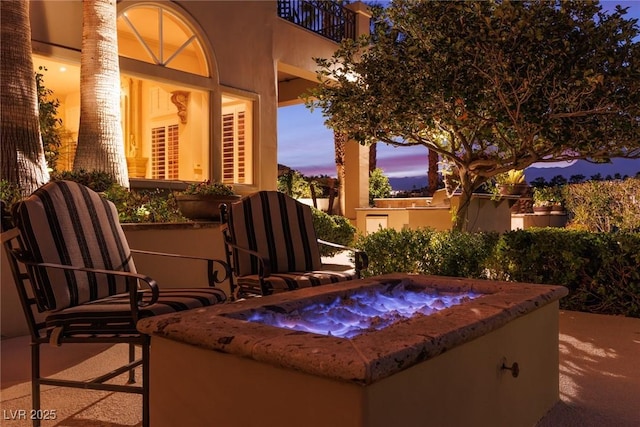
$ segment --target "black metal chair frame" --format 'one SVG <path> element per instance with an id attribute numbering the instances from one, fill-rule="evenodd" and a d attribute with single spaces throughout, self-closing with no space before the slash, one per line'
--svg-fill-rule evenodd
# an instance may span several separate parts
<path id="1" fill-rule="evenodd" d="M 268 295 L 270 291 L 267 287 L 265 281 L 271 274 L 269 258 L 258 252 L 238 245 L 233 243 L 231 235 L 228 229 L 228 219 L 229 213 L 227 204 L 222 203 L 220 207 L 223 238 L 225 246 L 225 255 L 227 264 L 230 266 L 231 272 L 229 277 L 230 289 L 230 298 L 234 299 L 260 295 Z M 234 279 L 234 275 L 233 250 L 241 251 L 251 255 L 257 259 L 259 263 L 259 283 L 260 289 L 255 292 L 245 292 L 240 290 L 239 286 Z M 365 252 L 354 248 L 320 239 L 316 239 L 317 243 L 323 245 L 347 251 L 352 251 L 354 254 L 354 267 L 356 274 L 356 278 L 361 278 L 361 270 L 368 268 L 368 257 Z"/>
<path id="2" fill-rule="evenodd" d="M 85 268 L 49 263 L 40 263 L 32 261 L 30 254 L 26 252 L 18 229 L 14 228 L 2 233 L 2 243 L 5 248 L 20 300 L 27 322 L 31 338 L 32 407 L 35 412 L 40 409 L 40 388 L 44 385 L 138 394 L 142 395 L 143 402 L 142 411 L 142 427 L 149 427 L 149 359 L 150 337 L 141 333 L 133 333 L 129 330 L 120 334 L 118 324 L 102 330 L 91 327 L 83 336 L 52 336 L 54 329 L 35 319 L 39 311 L 35 294 L 39 291 L 37 282 L 32 273 L 33 267 L 89 272 L 99 274 L 125 277 L 129 291 L 133 323 L 138 322 L 138 308 L 153 304 L 159 296 L 158 286 L 152 278 L 141 274 L 128 272 Z M 40 345 L 48 343 L 59 345 L 73 343 L 100 343 L 105 344 L 125 343 L 129 345 L 129 358 L 128 363 L 114 370 L 87 381 L 43 378 L 40 371 Z M 135 250 L 131 249 L 132 253 L 178 258 L 194 259 L 206 261 L 209 285 L 213 286 L 232 276 L 228 265 L 224 264 L 221 260 L 159 252 Z M 128 372 L 130 376 L 126 385 L 106 384 L 107 381 Z M 138 366 L 142 368 L 142 385 L 135 385 L 135 370 Z M 140 298 L 140 284 L 145 284 L 151 292 L 144 300 Z M 214 269 L 217 262 L 224 271 L 224 277 L 218 278 L 219 270 Z M 142 352 L 140 359 L 135 357 L 135 349 L 137 345 L 141 346 Z M 40 420 L 33 419 L 33 426 L 40 426 Z M 20 264 L 27 268 L 21 269 Z"/>

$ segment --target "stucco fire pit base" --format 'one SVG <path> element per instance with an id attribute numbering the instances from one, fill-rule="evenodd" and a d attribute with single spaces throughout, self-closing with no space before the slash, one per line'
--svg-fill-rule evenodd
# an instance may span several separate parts
<path id="1" fill-rule="evenodd" d="M 151 424 L 155 427 L 185 425 L 248 426 L 404 426 L 533 426 L 558 400 L 558 299 L 566 294 L 566 288 L 423 276 L 387 275 L 354 282 L 348 285 L 332 285 L 144 320 L 139 323 L 140 330 L 151 335 Z M 487 295 L 426 317 L 413 318 L 379 331 L 348 339 L 297 332 L 230 318 L 221 314 L 240 312 L 266 304 L 287 307 L 307 298 L 324 298 L 325 294 L 387 281 L 408 279 L 420 285 L 450 290 L 470 289 Z M 518 377 L 502 367 L 512 367 L 515 362 L 519 368 Z"/>

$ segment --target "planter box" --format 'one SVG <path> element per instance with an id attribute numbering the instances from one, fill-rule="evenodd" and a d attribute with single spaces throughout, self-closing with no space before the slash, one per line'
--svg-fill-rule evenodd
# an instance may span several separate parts
<path id="1" fill-rule="evenodd" d="M 545 215 L 550 213 L 551 211 L 551 207 L 550 205 L 548 206 L 534 206 L 533 209 L 534 214 L 541 215 Z"/>
<path id="2" fill-rule="evenodd" d="M 520 184 L 499 184 L 498 188 L 500 195 L 521 195 L 526 192 L 529 186 L 525 182 Z"/>
<path id="3" fill-rule="evenodd" d="M 567 220 L 567 216 L 564 214 L 558 214 L 550 212 L 545 213 L 525 214 L 513 214 L 511 217 L 511 230 L 524 229 L 535 227 L 557 227 L 561 228 L 566 226 Z"/>
<path id="4" fill-rule="evenodd" d="M 177 204 L 180 211 L 183 216 L 189 219 L 197 221 L 220 221 L 220 214 L 219 205 L 223 203 L 229 204 L 239 200 L 241 196 L 237 195 L 228 196 L 208 195 L 176 195 Z"/>

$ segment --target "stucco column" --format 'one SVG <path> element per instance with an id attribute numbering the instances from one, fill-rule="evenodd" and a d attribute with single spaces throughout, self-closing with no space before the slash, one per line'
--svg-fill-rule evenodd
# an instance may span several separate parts
<path id="1" fill-rule="evenodd" d="M 363 146 L 350 139 L 345 145 L 345 157 L 344 161 L 345 173 L 345 182 L 340 184 L 345 194 L 345 203 L 343 215 L 351 220 L 355 223 L 356 219 L 356 208 L 365 207 L 369 207 L 369 146 Z M 356 38 L 363 34 L 368 34 L 370 30 L 370 22 L 371 14 L 368 6 L 360 1 L 345 6 L 356 13 Z"/>
<path id="2" fill-rule="evenodd" d="M 368 207 L 369 199 L 369 147 L 358 144 L 356 141 L 350 140 L 345 144 L 345 182 L 341 183 L 341 187 L 345 194 L 345 206 L 344 215 L 355 223 L 356 213 L 355 209 L 361 207 Z"/>
<path id="3" fill-rule="evenodd" d="M 356 35 L 368 34 L 370 30 L 370 23 L 371 13 L 368 6 L 364 3 L 360 1 L 356 2 L 345 6 L 356 13 Z"/>

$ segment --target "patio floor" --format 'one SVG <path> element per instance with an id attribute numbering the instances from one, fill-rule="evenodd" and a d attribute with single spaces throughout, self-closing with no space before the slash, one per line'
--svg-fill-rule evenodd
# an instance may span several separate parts
<path id="1" fill-rule="evenodd" d="M 539 422 L 537 427 L 577 426 L 584 427 L 638 427 L 640 423 L 640 319 L 597 315 L 576 312 L 562 311 L 560 317 L 560 402 Z M 141 425 L 141 399 L 138 395 L 49 387 L 44 387 L 42 409 L 56 410 L 56 420 L 42 422 L 44 426 L 116 427 Z M 15 418 L 18 410 L 30 410 L 30 370 L 28 337 L 19 337 L 1 341 L 1 388 L 0 425 L 9 427 L 30 426 L 30 421 Z M 45 374 L 59 373 L 60 377 L 68 376 L 89 378 L 93 376 L 92 367 L 97 366 L 107 367 L 127 358 L 127 347 L 123 345 L 75 345 L 57 348 L 43 346 L 43 360 L 49 362 L 42 368 Z"/>

